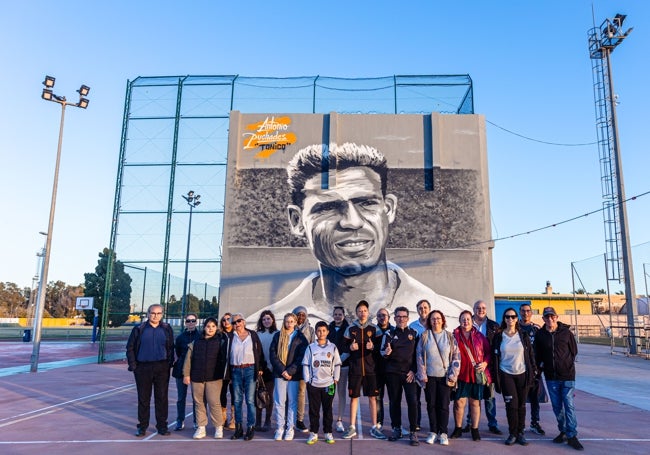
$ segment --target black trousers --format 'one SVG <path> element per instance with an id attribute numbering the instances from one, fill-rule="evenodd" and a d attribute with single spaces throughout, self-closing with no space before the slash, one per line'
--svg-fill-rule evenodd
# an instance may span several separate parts
<path id="1" fill-rule="evenodd" d="M 139 362 L 134 372 L 138 398 L 138 428 L 147 429 L 149 425 L 150 413 L 150 402 L 153 389 L 155 411 L 156 425 L 157 430 L 167 430 L 168 408 L 168 392 L 170 376 L 170 366 L 168 360 L 153 362 Z"/>
<path id="2" fill-rule="evenodd" d="M 391 420 L 391 424 L 392 428 L 401 428 L 402 423 L 401 416 L 402 393 L 404 393 L 406 400 L 410 431 L 415 433 L 417 425 L 417 407 L 416 382 L 407 383 L 406 378 L 407 374 L 402 374 L 386 373 L 385 380 L 389 401 L 389 409 Z"/>
<path id="3" fill-rule="evenodd" d="M 526 411 L 526 401 L 528 390 L 525 386 L 525 373 L 517 375 L 512 375 L 499 370 L 502 394 L 505 404 L 509 430 L 510 435 L 517 435 L 524 432 Z"/>
<path id="4" fill-rule="evenodd" d="M 430 431 L 438 434 L 443 433 L 448 434 L 449 411 L 451 390 L 446 381 L 446 377 L 435 377 L 429 376 L 424 390 L 427 406 L 427 411 L 429 419 Z"/>
<path id="5" fill-rule="evenodd" d="M 376 378 L 377 386 L 379 393 L 376 398 L 377 402 L 377 424 L 384 424 L 384 403 L 385 381 L 385 374 L 377 374 Z"/>
<path id="6" fill-rule="evenodd" d="M 327 387 L 315 387 L 308 383 L 306 384 L 309 404 L 309 428 L 310 432 L 318 434 L 320 423 L 320 411 L 322 406 L 323 414 L 323 433 L 332 433 L 333 415 L 333 406 L 334 394 L 330 395 L 329 396 Z"/>

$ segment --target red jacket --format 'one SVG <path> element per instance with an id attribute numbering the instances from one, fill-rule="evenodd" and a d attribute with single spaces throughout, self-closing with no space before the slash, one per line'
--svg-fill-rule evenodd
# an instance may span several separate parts
<path id="1" fill-rule="evenodd" d="M 461 356 L 461 365 L 458 380 L 468 383 L 476 383 L 475 372 L 472 361 L 468 353 L 467 348 L 471 350 L 475 363 L 485 362 L 490 363 L 490 345 L 488 339 L 483 335 L 474 327 L 471 330 L 469 340 L 466 340 L 462 333 L 462 329 L 459 327 L 454 330 L 453 334 L 457 342 Z M 488 367 L 485 371 L 489 383 L 493 382 Z"/>

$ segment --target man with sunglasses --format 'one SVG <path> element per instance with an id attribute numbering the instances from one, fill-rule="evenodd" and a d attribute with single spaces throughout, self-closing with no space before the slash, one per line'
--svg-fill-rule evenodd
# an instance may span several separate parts
<path id="1" fill-rule="evenodd" d="M 172 376 L 175 378 L 177 391 L 177 402 L 176 400 L 177 415 L 175 431 L 181 431 L 184 427 L 185 412 L 186 406 L 186 401 L 188 386 L 183 383 L 183 367 L 189 344 L 199 339 L 201 334 L 197 329 L 198 322 L 196 313 L 190 313 L 186 315 L 185 324 L 185 329 L 175 340 L 174 348 L 177 358 L 172 371 Z M 194 429 L 196 429 L 196 422 L 195 409 L 193 404 L 193 413 Z"/>
<path id="2" fill-rule="evenodd" d="M 163 307 L 159 304 L 149 305 L 148 312 L 148 319 L 141 324 L 133 328 L 129 337 L 126 348 L 126 355 L 128 363 L 128 370 L 134 372 L 138 398 L 138 424 L 135 436 L 140 437 L 144 436 L 149 425 L 151 393 L 153 388 L 155 410 L 156 426 L 158 434 L 162 436 L 170 435 L 167 424 L 168 412 L 168 392 L 170 373 L 174 358 L 174 336 L 172 327 L 167 323 L 162 321 L 163 313 Z"/>
<path id="3" fill-rule="evenodd" d="M 233 398 L 235 409 L 235 434 L 230 438 L 234 440 L 243 438 L 246 442 L 254 438 L 256 419 L 256 409 L 255 398 L 257 377 L 262 375 L 266 365 L 261 342 L 256 332 L 246 328 L 246 321 L 241 313 L 236 313 L 231 316 L 234 329 L 229 335 L 230 339 L 228 358 L 229 364 L 227 375 L 232 382 L 234 394 Z M 243 412 L 244 400 L 247 411 L 247 429 L 245 435 L 243 427 Z"/>
<path id="4" fill-rule="evenodd" d="M 575 388 L 575 361 L 578 351 L 576 340 L 568 325 L 558 321 L 558 316 L 553 307 L 545 307 L 543 311 L 543 318 L 545 325 L 538 332 L 534 344 L 534 348 L 537 365 L 544 374 L 552 407 L 558 423 L 559 435 L 552 439 L 554 443 L 561 444 L 565 442 L 575 450 L 585 450 L 577 437 L 577 422 L 574 402 Z"/>

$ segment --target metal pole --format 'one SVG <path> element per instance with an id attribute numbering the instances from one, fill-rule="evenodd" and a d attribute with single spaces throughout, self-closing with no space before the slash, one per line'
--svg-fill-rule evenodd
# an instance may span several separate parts
<path id="1" fill-rule="evenodd" d="M 574 267 L 574 263 L 572 262 L 571 264 L 572 282 L 573 297 L 574 307 L 574 311 L 573 311 L 575 318 L 575 334 L 576 340 L 578 343 L 580 342 L 578 322 L 577 313 L 576 297 L 575 284 Z"/>
<path id="2" fill-rule="evenodd" d="M 50 211 L 46 240 L 45 253 L 43 263 L 43 268 L 40 280 L 34 326 L 33 350 L 30 365 L 30 372 L 37 372 L 40 349 L 42 322 L 46 295 L 47 279 L 51 249 L 51 243 L 53 231 L 59 171 L 64 125 L 65 112 L 66 102 L 61 103 L 61 117 L 55 169 Z"/>
<path id="3" fill-rule="evenodd" d="M 191 230 L 192 218 L 193 204 L 189 203 L 190 211 L 188 229 L 188 233 L 187 246 L 185 266 L 184 281 L 183 293 L 181 313 L 181 322 L 184 319 L 187 305 L 187 294 L 188 274 L 189 256 L 190 252 Z"/>
<path id="4" fill-rule="evenodd" d="M 610 57 L 611 50 L 608 47 L 603 50 L 607 62 L 609 86 L 609 98 L 612 115 L 612 120 L 613 140 L 615 164 L 617 177 L 616 181 L 617 187 L 617 201 L 619 214 L 621 234 L 623 268 L 625 281 L 625 291 L 627 307 L 627 324 L 630 328 L 630 354 L 637 354 L 637 346 L 635 328 L 635 321 L 637 312 L 631 249 L 630 244 L 623 176 L 623 171 L 617 124 L 616 105 L 614 98 L 613 78 Z"/>
<path id="5" fill-rule="evenodd" d="M 141 310 L 141 315 L 144 314 L 144 309 L 145 297 L 146 287 L 147 271 L 147 267 L 144 268 L 143 287 L 142 297 Z"/>

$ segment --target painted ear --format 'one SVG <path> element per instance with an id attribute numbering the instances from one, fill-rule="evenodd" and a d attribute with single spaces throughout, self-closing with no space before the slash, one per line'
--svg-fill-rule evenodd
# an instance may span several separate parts
<path id="1" fill-rule="evenodd" d="M 299 237 L 305 237 L 305 231 L 302 220 L 302 209 L 295 205 L 290 204 L 287 208 L 288 221 L 290 225 L 291 233 Z"/>
<path id="2" fill-rule="evenodd" d="M 384 199 L 384 203 L 386 207 L 386 211 L 389 223 L 393 223 L 396 215 L 397 207 L 397 197 L 392 194 L 387 194 Z"/>

